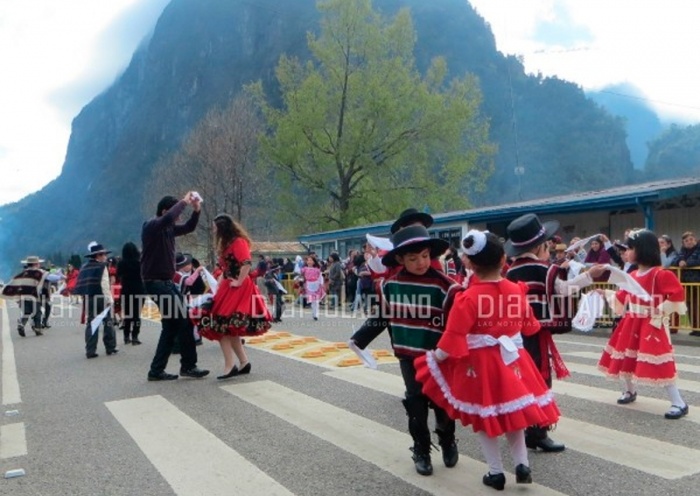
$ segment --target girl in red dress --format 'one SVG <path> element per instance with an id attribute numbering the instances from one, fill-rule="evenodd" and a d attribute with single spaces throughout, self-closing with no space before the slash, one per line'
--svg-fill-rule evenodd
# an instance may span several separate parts
<path id="1" fill-rule="evenodd" d="M 625 391 L 617 401 L 618 404 L 628 404 L 636 401 L 637 393 L 635 383 L 640 382 L 665 387 L 673 406 L 665 414 L 666 419 L 678 419 L 688 414 L 688 406 L 682 398 L 676 384 L 677 373 L 668 325 L 669 316 L 673 313 L 686 314 L 686 308 L 684 290 L 675 274 L 661 267 L 660 251 L 657 236 L 649 230 L 640 230 L 631 232 L 626 242 L 628 262 L 638 264 L 638 269 L 630 274 L 652 298 L 646 300 L 623 290 L 616 292 L 609 290 L 604 292 L 615 312 L 623 317 L 613 332 L 598 364 L 599 369 L 610 377 L 623 379 Z"/>
<path id="2" fill-rule="evenodd" d="M 530 335 L 538 331 L 540 326 L 532 312 L 526 298 L 527 288 L 502 278 L 501 271 L 505 258 L 503 246 L 495 235 L 473 230 L 468 233 L 463 242 L 470 265 L 476 276 L 471 280 L 467 290 L 457 296 L 448 318 L 445 331 L 435 351 L 415 359 L 416 379 L 423 384 L 423 392 L 452 418 L 472 427 L 478 437 L 490 470 L 483 478 L 483 483 L 500 491 L 505 487 L 505 476 L 497 438 L 505 434 L 514 462 L 517 483 L 532 483 L 523 429 L 531 425 L 552 425 L 558 421 L 559 411 L 551 393 L 530 356 L 523 348 L 521 334 Z"/>
<path id="3" fill-rule="evenodd" d="M 219 263 L 223 271 L 218 280 L 218 286 L 210 312 L 203 311 L 200 323 L 200 335 L 208 339 L 218 341 L 224 356 L 224 374 L 216 378 L 220 380 L 227 379 L 236 375 L 250 373 L 251 366 L 242 343 L 241 337 L 264 334 L 270 327 L 272 318 L 265 303 L 264 297 L 259 292 L 255 283 L 248 275 L 251 269 L 250 238 L 243 227 L 226 214 L 220 214 L 214 220 L 215 245 L 219 256 Z M 240 367 L 235 366 L 234 354 L 239 361 Z"/>

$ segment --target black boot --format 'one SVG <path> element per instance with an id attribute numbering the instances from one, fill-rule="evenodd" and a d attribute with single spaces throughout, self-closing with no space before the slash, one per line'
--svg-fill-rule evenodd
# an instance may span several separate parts
<path id="1" fill-rule="evenodd" d="M 531 426 L 526 429 L 525 438 L 527 448 L 535 450 L 538 448 L 545 452 L 560 452 L 565 450 L 565 445 L 561 443 L 556 442 L 548 436 L 548 427 Z"/>
<path id="2" fill-rule="evenodd" d="M 438 443 L 441 448 L 444 465 L 449 468 L 453 467 L 458 463 L 459 457 L 459 453 L 456 442 L 455 435 L 455 421 L 449 418 L 445 411 L 435 406 L 434 408 L 436 419 L 436 429 L 435 431 L 438 436 Z"/>
<path id="3" fill-rule="evenodd" d="M 422 396 L 415 396 L 402 400 L 409 419 L 409 430 L 414 442 L 414 446 L 410 449 L 413 453 L 412 458 L 414 462 L 416 471 L 421 475 L 432 475 L 433 471 L 430 454 L 431 448 L 430 431 L 428 427 L 428 406 L 427 399 Z"/>
<path id="4" fill-rule="evenodd" d="M 125 329 L 124 332 L 124 342 L 125 344 L 129 344 L 131 342 L 130 335 L 130 331 Z"/>

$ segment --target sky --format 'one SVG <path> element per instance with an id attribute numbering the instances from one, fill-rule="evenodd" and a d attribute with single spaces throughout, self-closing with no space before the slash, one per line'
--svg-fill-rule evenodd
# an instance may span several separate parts
<path id="1" fill-rule="evenodd" d="M 109 87 L 127 66 L 135 49 L 150 33 L 168 0 L 0 0 L 0 205 L 16 201 L 40 189 L 59 175 L 65 158 L 72 119 L 96 96 Z M 470 0 L 472 4 L 491 26 L 500 52 L 522 56 L 527 73 L 555 76 L 579 84 L 586 90 L 596 90 L 619 83 L 630 83 L 637 88 L 641 97 L 665 119 L 684 124 L 700 123 L 700 45 L 697 34 L 700 6 L 689 0 Z"/>
<path id="2" fill-rule="evenodd" d="M 16 201 L 40 189 L 59 175 L 65 158 L 72 120 L 86 104 L 108 87 L 127 66 L 134 51 L 152 30 L 168 0 L 0 0 L 0 205 Z"/>

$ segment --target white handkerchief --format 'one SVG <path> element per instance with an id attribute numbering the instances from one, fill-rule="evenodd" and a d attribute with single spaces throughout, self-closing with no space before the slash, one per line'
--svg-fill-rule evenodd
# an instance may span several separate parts
<path id="1" fill-rule="evenodd" d="M 212 293 L 216 294 L 218 287 L 218 283 L 217 281 L 209 271 L 205 268 L 202 270 L 204 277 Z"/>
<path id="2" fill-rule="evenodd" d="M 568 252 L 574 252 L 576 251 L 587 244 L 592 240 L 602 235 L 600 234 L 596 234 L 583 239 L 582 239 L 571 245 L 565 250 Z"/>
<path id="3" fill-rule="evenodd" d="M 374 236 L 370 234 L 366 234 L 367 241 L 371 244 L 370 245 L 377 249 L 389 251 L 393 249 L 393 245 L 390 239 Z"/>
<path id="4" fill-rule="evenodd" d="M 595 291 L 591 291 L 581 296 L 577 312 L 572 321 L 572 326 L 576 329 L 583 332 L 590 332 L 593 328 L 597 319 L 602 316 L 605 305 L 605 300 L 602 295 Z"/>
<path id="5" fill-rule="evenodd" d="M 377 362 L 369 351 L 360 349 L 354 342 L 355 341 L 350 340 L 348 344 L 350 349 L 358 356 L 363 363 L 365 367 L 371 368 L 376 370 L 378 367 Z"/>
<path id="6" fill-rule="evenodd" d="M 630 274 L 616 267 L 606 263 L 606 268 L 611 272 L 608 283 L 616 285 L 619 289 L 623 289 L 632 294 L 646 301 L 651 300 L 651 296 L 647 292 Z"/>
<path id="7" fill-rule="evenodd" d="M 95 334 L 95 333 L 104 319 L 108 314 L 111 308 L 111 304 L 110 306 L 108 306 L 99 314 L 92 320 L 90 324 L 91 326 L 91 334 Z"/>
<path id="8" fill-rule="evenodd" d="M 567 275 L 567 279 L 569 280 L 573 279 L 580 274 L 581 270 L 585 267 L 584 264 L 577 262 L 573 260 L 569 260 L 569 269 Z"/>

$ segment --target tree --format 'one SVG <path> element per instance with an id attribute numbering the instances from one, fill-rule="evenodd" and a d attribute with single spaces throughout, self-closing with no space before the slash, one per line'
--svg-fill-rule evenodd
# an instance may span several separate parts
<path id="1" fill-rule="evenodd" d="M 247 209 L 265 197 L 267 189 L 263 187 L 264 176 L 254 168 L 262 122 L 251 100 L 243 95 L 231 100 L 229 105 L 223 110 L 217 108 L 210 110 L 188 136 L 178 151 L 160 162 L 154 169 L 144 206 L 149 211 L 153 208 L 157 199 L 167 194 L 178 196 L 188 190 L 197 190 L 203 198 L 201 218 L 195 235 L 184 240 L 181 248 L 200 253 L 206 250 L 206 256 L 211 260 L 215 260 L 211 228 L 213 220 L 220 212 L 230 213 L 238 222 L 250 221 Z"/>
<path id="2" fill-rule="evenodd" d="M 447 81 L 447 67 L 443 58 L 435 58 L 423 78 L 417 70 L 414 61 L 415 34 L 409 12 L 402 9 L 389 24 L 373 10 L 370 0 L 329 0 L 318 3 L 322 16 L 320 38 L 308 33 L 308 45 L 314 60 L 304 64 L 293 58 L 282 57 L 276 71 L 284 107 L 278 110 L 265 101 L 260 82 L 250 88 L 258 99 L 268 124 L 269 133 L 262 138 L 261 149 L 267 161 L 279 171 L 283 187 L 279 189 L 285 211 L 307 220 L 317 228 L 343 227 L 387 218 L 408 205 L 428 206 L 435 211 L 467 207 L 469 189 L 482 185 L 492 169 L 493 146 L 487 143 L 488 126 L 478 113 L 481 97 L 476 78 L 469 77 Z"/>

